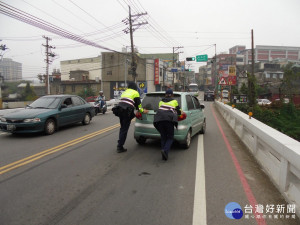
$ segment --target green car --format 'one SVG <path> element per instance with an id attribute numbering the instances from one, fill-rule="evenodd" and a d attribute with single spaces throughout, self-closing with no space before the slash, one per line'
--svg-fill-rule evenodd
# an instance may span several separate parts
<path id="1" fill-rule="evenodd" d="M 91 120 L 95 113 L 94 107 L 88 103 L 80 97 L 75 95 L 47 95 L 39 98 L 25 108 L 9 114 L 0 118 L 0 130 L 5 132 L 16 133 L 27 133 L 44 132 L 49 135 L 53 134 L 60 127 L 75 123 L 81 122 L 85 125 L 89 124 Z"/>
<path id="2" fill-rule="evenodd" d="M 200 103 L 198 98 L 194 96 L 190 93 L 184 92 L 174 92 L 174 97 L 172 98 L 177 100 L 180 107 L 184 113 L 178 117 L 178 129 L 175 128 L 174 139 L 185 147 L 185 148 L 189 148 L 191 142 L 191 138 L 195 135 L 199 133 L 205 134 L 206 124 L 206 118 L 204 114 L 204 105 Z M 164 96 L 165 96 L 165 92 L 154 92 L 152 93 L 147 93 L 143 99 L 142 104 L 143 108 L 145 108 L 149 110 L 148 114 L 142 114 L 142 117 L 140 119 L 136 119 L 134 133 L 134 137 L 139 144 L 145 144 L 147 139 L 160 139 L 160 134 L 155 128 L 153 124 L 154 116 L 158 108 L 159 103 Z"/>

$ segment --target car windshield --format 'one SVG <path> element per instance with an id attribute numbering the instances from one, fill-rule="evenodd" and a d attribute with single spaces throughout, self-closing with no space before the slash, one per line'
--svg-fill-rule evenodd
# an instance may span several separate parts
<path id="1" fill-rule="evenodd" d="M 192 92 L 197 92 L 198 90 L 198 86 L 189 86 L 189 91 Z"/>
<path id="2" fill-rule="evenodd" d="M 54 97 L 44 97 L 40 98 L 35 101 L 29 105 L 29 107 L 34 108 L 47 108 L 52 109 L 57 108 L 59 103 L 60 103 L 61 99 L 62 98 Z"/>
<path id="3" fill-rule="evenodd" d="M 147 94 L 144 98 L 142 102 L 142 107 L 146 109 L 151 110 L 157 111 L 158 109 L 159 102 L 165 97 L 165 94 L 163 93 L 158 94 L 154 93 L 156 94 Z M 173 99 L 177 100 L 178 103 L 181 108 L 181 95 L 177 95 L 175 93 Z"/>

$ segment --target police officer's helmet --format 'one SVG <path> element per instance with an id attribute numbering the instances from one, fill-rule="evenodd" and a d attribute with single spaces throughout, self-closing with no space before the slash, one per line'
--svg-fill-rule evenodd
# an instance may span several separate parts
<path id="1" fill-rule="evenodd" d="M 99 91 L 99 94 L 103 94 L 103 91 Z"/>
<path id="2" fill-rule="evenodd" d="M 128 88 L 131 89 L 136 90 L 137 92 L 137 87 L 136 83 L 132 82 L 129 82 L 128 84 Z"/>
<path id="3" fill-rule="evenodd" d="M 173 94 L 173 90 L 172 89 L 168 89 L 168 91 L 167 89 L 165 95 L 168 96 L 172 96 Z"/>

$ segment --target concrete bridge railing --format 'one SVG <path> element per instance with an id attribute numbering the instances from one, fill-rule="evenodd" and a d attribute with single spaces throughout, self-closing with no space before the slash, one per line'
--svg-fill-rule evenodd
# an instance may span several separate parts
<path id="1" fill-rule="evenodd" d="M 215 102 L 219 111 L 231 127 L 250 151 L 284 197 L 290 204 L 295 204 L 298 217 L 300 217 L 300 142 L 299 142 L 253 118 L 249 119 L 248 115 L 221 102 Z"/>

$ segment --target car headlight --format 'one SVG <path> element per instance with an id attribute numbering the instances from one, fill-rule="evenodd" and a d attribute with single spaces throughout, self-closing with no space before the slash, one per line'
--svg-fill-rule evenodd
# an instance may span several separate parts
<path id="1" fill-rule="evenodd" d="M 6 119 L 3 117 L 1 117 L 0 120 L 2 122 L 6 122 Z"/>
<path id="2" fill-rule="evenodd" d="M 30 119 L 24 119 L 23 123 L 24 122 L 26 123 L 31 122 L 41 122 L 40 118 L 34 118 Z"/>

